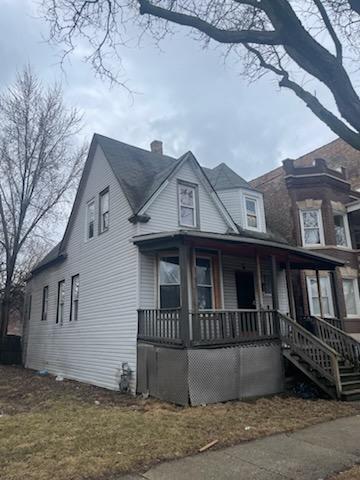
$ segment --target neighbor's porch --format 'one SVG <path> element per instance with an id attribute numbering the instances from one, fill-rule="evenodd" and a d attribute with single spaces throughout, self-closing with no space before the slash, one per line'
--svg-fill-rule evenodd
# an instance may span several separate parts
<path id="1" fill-rule="evenodd" d="M 293 276 L 294 270 L 312 269 L 317 271 L 334 269 L 334 260 L 301 249 L 269 241 L 230 235 L 208 234 L 197 232 L 178 232 L 170 234 L 154 234 L 133 238 L 140 251 L 140 308 L 138 312 L 138 341 L 177 347 L 209 347 L 278 340 L 278 329 L 277 312 L 281 311 L 296 320 L 294 288 L 300 288 Z"/>

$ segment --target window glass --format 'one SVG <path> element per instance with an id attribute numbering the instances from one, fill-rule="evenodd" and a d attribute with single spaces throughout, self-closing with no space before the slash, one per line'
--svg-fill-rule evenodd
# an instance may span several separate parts
<path id="1" fill-rule="evenodd" d="M 93 238 L 94 234 L 95 214 L 95 201 L 93 200 L 87 204 L 87 237 L 88 239 Z"/>
<path id="2" fill-rule="evenodd" d="M 159 271 L 160 269 L 160 308 L 176 308 L 180 307 L 180 273 L 179 258 L 175 256 L 169 256 L 167 257 L 162 257 L 160 260 Z"/>
<path id="3" fill-rule="evenodd" d="M 321 243 L 320 228 L 320 214 L 319 210 L 310 210 L 306 211 L 301 211 L 302 217 L 303 234 L 304 244 L 307 245 L 315 245 Z"/>
<path id="4" fill-rule="evenodd" d="M 64 318 L 64 314 L 65 294 L 65 281 L 63 280 L 58 283 L 58 293 L 57 312 L 56 323 L 61 323 L 62 325 Z"/>
<path id="5" fill-rule="evenodd" d="M 179 183 L 179 207 L 180 221 L 180 225 L 194 227 L 196 226 L 196 191 L 195 187 Z"/>
<path id="6" fill-rule="evenodd" d="M 48 286 L 45 286 L 43 289 L 42 308 L 42 313 L 41 320 L 45 321 L 47 320 L 48 310 Z"/>
<path id="7" fill-rule="evenodd" d="M 247 226 L 247 227 L 252 228 L 258 228 L 257 207 L 257 201 L 258 200 L 247 197 L 245 197 L 246 216 Z"/>
<path id="8" fill-rule="evenodd" d="M 79 297 L 79 275 L 76 275 L 72 277 L 72 283 L 71 300 L 71 304 L 70 321 L 75 320 L 73 321 L 77 321 L 78 319 Z"/>
<path id="9" fill-rule="evenodd" d="M 345 300 L 346 310 L 346 314 L 349 315 L 356 315 L 359 313 L 358 311 L 356 298 L 355 281 L 354 279 L 343 279 L 343 287 Z"/>
<path id="10" fill-rule="evenodd" d="M 100 226 L 99 224 L 100 233 L 105 231 L 108 230 L 109 226 L 109 191 L 108 189 L 100 193 Z"/>
<path id="11" fill-rule="evenodd" d="M 335 231 L 336 239 L 336 245 L 341 246 L 348 246 L 348 244 L 345 226 L 345 222 L 344 215 L 338 214 L 334 216 Z"/>
<path id="12" fill-rule="evenodd" d="M 212 283 L 211 260 L 208 258 L 196 258 L 196 277 L 197 285 L 198 307 L 200 309 L 212 309 L 212 294 L 213 288 Z"/>
<path id="13" fill-rule="evenodd" d="M 327 277 L 320 277 L 320 286 L 322 303 L 323 311 L 323 315 L 330 317 L 334 315 L 331 288 L 330 279 L 327 275 Z M 309 292 L 310 298 L 310 306 L 311 314 L 318 316 L 321 314 L 317 283 L 316 277 L 308 277 Z"/>

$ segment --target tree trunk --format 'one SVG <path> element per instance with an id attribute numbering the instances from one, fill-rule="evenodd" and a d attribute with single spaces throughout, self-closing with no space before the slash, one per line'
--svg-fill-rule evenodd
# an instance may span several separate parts
<path id="1" fill-rule="evenodd" d="M 10 299 L 11 285 L 6 285 L 3 292 L 3 296 L 1 304 L 0 323 L 0 342 L 7 334 L 8 325 L 9 321 L 10 305 Z"/>

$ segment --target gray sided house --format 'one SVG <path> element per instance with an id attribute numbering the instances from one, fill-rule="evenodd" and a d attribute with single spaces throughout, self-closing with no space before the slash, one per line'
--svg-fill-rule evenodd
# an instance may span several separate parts
<path id="1" fill-rule="evenodd" d="M 345 361 L 348 375 L 357 367 L 357 342 L 317 316 L 312 319 L 317 330 L 311 333 L 296 322 L 294 292 L 298 288 L 293 271 L 306 269 L 331 271 L 344 263 L 331 257 L 286 244 L 285 240 L 267 229 L 262 195 L 223 163 L 212 169 L 201 167 L 191 151 L 176 159 L 163 155 L 161 142 L 154 141 L 149 152 L 97 134 L 93 138 L 83 174 L 65 233 L 61 241 L 34 269 L 27 287 L 24 344 L 24 363 L 30 369 L 47 369 L 50 373 L 111 389 L 145 393 L 181 404 L 197 404 L 252 397 L 280 392 L 284 385 L 284 356 L 305 373 L 331 396 L 345 399 L 353 394 L 342 383 L 342 369 Z M 334 348 L 340 339 L 345 351 L 337 352 Z"/>

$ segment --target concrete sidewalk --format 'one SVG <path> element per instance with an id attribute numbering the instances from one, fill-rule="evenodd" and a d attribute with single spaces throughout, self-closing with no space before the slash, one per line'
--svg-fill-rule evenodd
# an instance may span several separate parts
<path id="1" fill-rule="evenodd" d="M 360 415 L 341 419 L 311 427 L 291 434 L 280 434 L 242 444 L 221 450 L 208 452 L 179 460 L 159 464 L 141 475 L 129 475 L 121 478 L 124 480 L 254 480 L 282 480 L 286 479 L 301 480 L 317 480 L 324 479 L 331 474 L 348 468 L 360 462 Z"/>

